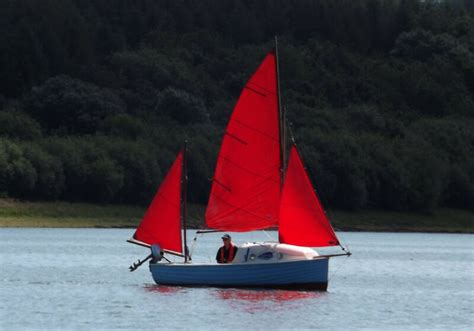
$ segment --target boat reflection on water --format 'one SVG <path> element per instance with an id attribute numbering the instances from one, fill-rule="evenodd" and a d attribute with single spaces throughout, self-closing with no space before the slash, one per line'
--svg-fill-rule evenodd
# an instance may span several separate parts
<path id="1" fill-rule="evenodd" d="M 257 289 L 221 288 L 207 288 L 211 290 L 213 295 L 222 300 L 254 301 L 256 302 L 261 301 L 267 301 L 280 302 L 304 299 L 309 299 L 321 297 L 327 294 L 326 292 L 305 291 L 289 290 L 265 289 Z M 144 287 L 147 292 L 154 292 L 164 294 L 176 294 L 186 292 L 191 288 L 189 287 L 173 286 L 168 286 L 152 284 L 148 284 Z M 193 287 L 197 289 L 206 287 Z"/>
<path id="2" fill-rule="evenodd" d="M 264 310 L 267 311 L 285 309 L 292 307 L 296 309 L 302 304 L 306 304 L 307 300 L 321 299 L 325 298 L 328 294 L 327 292 L 304 291 L 290 290 L 266 289 L 262 289 L 222 288 L 196 287 L 165 286 L 149 284 L 144 287 L 146 291 L 158 295 L 172 296 L 179 295 L 191 295 L 195 294 L 199 296 L 204 293 L 200 291 L 205 291 L 215 302 L 224 301 L 233 308 L 249 313 L 253 313 Z M 200 294 L 192 291 L 197 290 Z"/>
<path id="3" fill-rule="evenodd" d="M 255 289 L 217 289 L 214 293 L 217 298 L 226 302 L 234 308 L 243 310 L 249 313 L 253 313 L 264 310 L 266 311 L 271 310 L 287 309 L 291 306 L 303 304 L 309 299 L 313 299 L 322 298 L 326 296 L 328 292 L 295 291 L 297 290 Z"/>
<path id="4" fill-rule="evenodd" d="M 177 286 L 166 286 L 154 284 L 149 284 L 145 286 L 145 290 L 149 292 L 154 292 L 168 295 L 181 293 L 186 292 L 186 288 Z"/>
<path id="5" fill-rule="evenodd" d="M 266 289 L 249 289 L 227 288 L 210 288 L 213 295 L 222 300 L 255 301 L 253 302 L 266 301 L 281 302 L 305 299 L 311 299 L 325 296 L 328 293 L 324 292 L 288 290 Z M 179 293 L 188 292 L 189 287 L 172 286 L 168 286 L 152 284 L 145 285 L 145 290 L 149 292 L 154 292 L 164 294 L 177 294 Z M 204 288 L 202 287 L 194 287 L 197 288 Z"/>
<path id="6" fill-rule="evenodd" d="M 297 291 L 295 290 L 282 290 L 260 289 L 217 289 L 216 294 L 220 299 L 225 300 L 232 300 L 255 301 L 269 301 L 280 302 L 303 299 L 314 298 L 320 297 L 324 292 Z"/>

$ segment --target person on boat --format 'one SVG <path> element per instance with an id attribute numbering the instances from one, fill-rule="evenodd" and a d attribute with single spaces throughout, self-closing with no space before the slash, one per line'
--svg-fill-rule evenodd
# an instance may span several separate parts
<path id="1" fill-rule="evenodd" d="M 232 244 L 231 237 L 228 233 L 222 236 L 223 244 L 223 246 L 219 248 L 218 253 L 217 251 L 216 259 L 218 263 L 231 263 L 233 260 L 237 252 L 238 249 L 239 248 Z"/>

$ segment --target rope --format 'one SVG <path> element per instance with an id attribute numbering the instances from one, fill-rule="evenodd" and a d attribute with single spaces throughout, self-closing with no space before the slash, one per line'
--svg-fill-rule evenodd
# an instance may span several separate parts
<path id="1" fill-rule="evenodd" d="M 291 142 L 296 146 L 296 141 L 294 137 L 292 128 L 292 124 L 293 123 L 289 122 L 288 118 L 284 118 L 288 126 L 288 130 L 290 135 Z M 347 245 L 345 240 L 342 240 L 343 236 L 339 235 L 340 240 L 338 241 L 343 244 L 339 245 L 344 252 L 350 252 Z M 329 206 L 328 200 L 326 198 L 319 190 L 318 196 L 322 201 L 324 206 Z M 333 213 L 328 209 L 323 209 L 324 211 L 327 215 L 329 219 L 330 220 L 331 220 L 335 219 Z M 311 169 L 305 169 L 311 174 L 310 178 L 313 178 Z M 305 150 L 304 146 L 300 146 L 300 149 Z"/>
<path id="2" fill-rule="evenodd" d="M 332 281 L 332 277 L 335 276 L 338 271 L 344 266 L 347 261 L 347 258 L 351 255 L 348 255 L 346 259 L 345 258 L 344 262 L 340 262 L 342 263 L 334 270 L 333 270 L 328 277 L 328 283 L 331 279 Z"/>
<path id="3" fill-rule="evenodd" d="M 276 241 L 267 231 L 263 230 L 261 231 L 266 235 L 270 242 L 271 241 Z"/>
<path id="4" fill-rule="evenodd" d="M 191 248 L 189 253 L 189 257 L 191 258 L 193 254 L 195 245 L 197 241 L 198 234 L 197 231 L 193 239 L 191 246 Z M 203 234 L 201 232 L 200 236 L 202 237 Z"/>
<path id="5" fill-rule="evenodd" d="M 292 123 L 285 117 L 285 121 L 287 122 L 288 129 L 290 136 L 291 141 L 295 146 L 296 144 L 296 143 L 293 133 L 292 127 Z M 285 114 L 286 112 L 286 107 L 285 109 Z"/>
<path id="6" fill-rule="evenodd" d="M 197 242 L 198 237 L 199 235 L 199 239 L 201 236 L 202 238 L 205 233 L 200 233 L 196 232 L 191 245 L 190 253 L 190 257 L 192 257 L 194 250 L 194 248 Z M 213 262 L 212 256 L 208 256 L 210 255 L 207 256 L 210 264 L 211 263 Z"/>

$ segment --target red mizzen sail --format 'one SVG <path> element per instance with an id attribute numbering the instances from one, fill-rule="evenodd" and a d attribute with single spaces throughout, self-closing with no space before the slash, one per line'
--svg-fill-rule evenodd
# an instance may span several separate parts
<path id="1" fill-rule="evenodd" d="M 278 218 L 280 194 L 280 140 L 276 64 L 276 56 L 272 50 L 267 56 L 245 86 L 235 107 L 224 136 L 216 167 L 210 196 L 206 212 L 206 220 L 208 227 L 228 231 L 249 231 L 278 225 Z"/>
<path id="2" fill-rule="evenodd" d="M 303 165 L 302 161 L 295 146 L 292 146 L 281 199 L 279 231 L 280 242 L 301 246 L 314 247 L 335 246 L 340 244 L 315 192 Z"/>
<path id="3" fill-rule="evenodd" d="M 159 244 L 162 249 L 183 254 L 183 249 L 181 233 L 181 198 L 183 159 L 183 152 L 181 151 L 177 157 L 159 188 L 141 223 L 134 234 L 133 238 L 151 245 L 154 244 Z"/>

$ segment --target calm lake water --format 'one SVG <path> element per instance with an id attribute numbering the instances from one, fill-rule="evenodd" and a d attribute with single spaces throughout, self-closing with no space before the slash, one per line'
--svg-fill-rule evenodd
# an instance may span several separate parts
<path id="1" fill-rule="evenodd" d="M 349 233 L 339 233 L 340 240 L 348 244 L 354 255 L 349 258 L 343 257 L 330 259 L 330 280 L 328 292 L 162 287 L 154 285 L 146 264 L 131 274 L 127 267 L 137 259 L 148 255 L 147 249 L 124 242 L 134 231 L 130 229 L 0 229 L 0 329 L 219 329 L 363 329 L 472 329 L 474 325 L 474 236 L 453 234 Z M 220 243 L 220 234 L 213 233 L 200 237 L 194 251 L 194 261 L 211 261 Z M 275 238 L 277 233 L 256 233 L 233 235 L 235 243 L 258 240 L 269 240 L 268 236 Z M 194 237 L 194 231 L 189 231 L 188 238 Z"/>

